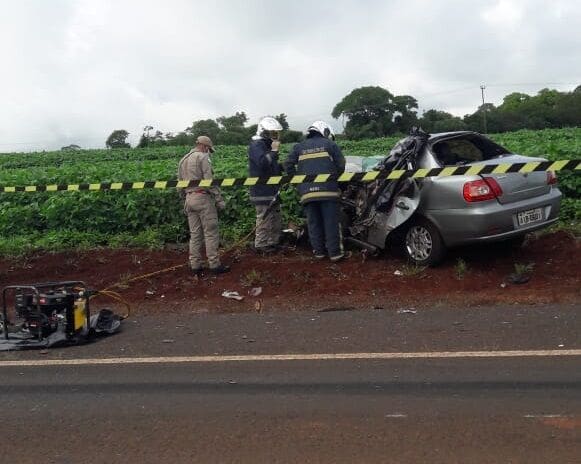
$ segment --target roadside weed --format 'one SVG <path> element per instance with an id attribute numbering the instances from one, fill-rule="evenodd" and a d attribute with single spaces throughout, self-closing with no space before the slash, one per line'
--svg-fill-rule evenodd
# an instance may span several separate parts
<path id="1" fill-rule="evenodd" d="M 427 268 L 426 266 L 420 266 L 414 263 L 405 263 L 407 264 L 403 265 L 401 271 L 404 276 L 409 277 L 419 276 L 422 275 Z"/>
<path id="2" fill-rule="evenodd" d="M 468 271 L 468 266 L 466 262 L 462 259 L 458 258 L 456 263 L 454 267 L 456 277 L 458 280 L 462 280 Z"/>
<path id="3" fill-rule="evenodd" d="M 515 275 L 520 276 L 524 276 L 529 274 L 533 272 L 534 268 L 534 263 L 524 264 L 519 263 L 515 263 L 514 266 L 515 271 Z"/>
<path id="4" fill-rule="evenodd" d="M 253 287 L 270 283 L 277 283 L 275 279 L 271 275 L 271 274 L 265 271 L 259 271 L 255 269 L 251 269 L 251 270 L 247 272 L 241 277 L 240 282 L 243 287 Z"/>

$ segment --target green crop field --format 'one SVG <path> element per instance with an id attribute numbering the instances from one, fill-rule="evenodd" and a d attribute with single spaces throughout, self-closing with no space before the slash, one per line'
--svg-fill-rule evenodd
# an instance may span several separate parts
<path id="1" fill-rule="evenodd" d="M 181 202 L 175 190 L 145 190 L 141 191 L 96 192 L 24 193 L 0 193 L 0 254 L 19 254 L 39 249 L 55 250 L 101 246 L 132 246 L 157 247 L 169 242 L 181 242 L 187 240 L 188 233 Z M 0 184 L 5 186 L 68 183 L 128 182 L 150 180 L 174 180 L 179 159 L 188 151 L 188 147 L 164 147 L 156 149 L 93 150 L 46 152 L 29 154 L 13 153 L 0 155 Z M 581 158 L 581 128 L 517 132 L 492 135 L 491 138 L 513 151 L 525 155 L 544 156 L 551 160 Z M 224 188 L 227 207 L 221 218 L 221 231 L 226 242 L 233 240 L 251 229 L 254 219 L 253 209 L 248 200 L 248 188 Z M 242 177 L 246 175 L 246 146 L 226 146 L 220 147 L 212 158 L 216 177 Z M 572 173 L 560 173 L 559 184 L 565 196 L 563 201 L 561 220 L 568 223 L 581 221 L 581 175 Z M 344 155 L 386 155 L 398 138 L 385 138 L 357 142 L 340 141 Z M 298 221 L 300 212 L 295 193 L 291 189 L 283 194 L 285 219 Z M 288 153 L 290 146 L 284 146 L 282 154 Z"/>

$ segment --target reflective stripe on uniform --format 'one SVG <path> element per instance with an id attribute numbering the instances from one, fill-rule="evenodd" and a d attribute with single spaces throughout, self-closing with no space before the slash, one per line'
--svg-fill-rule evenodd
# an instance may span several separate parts
<path id="1" fill-rule="evenodd" d="M 339 197 L 339 192 L 333 191 L 316 191 L 318 192 L 313 192 L 307 193 L 301 196 L 301 201 L 307 200 L 315 198 L 330 198 L 328 197 L 337 198 Z"/>
<path id="2" fill-rule="evenodd" d="M 329 153 L 325 151 L 326 152 L 321 152 L 305 154 L 299 156 L 298 160 L 299 162 L 312 159 L 321 158 L 330 158 L 330 157 Z"/>

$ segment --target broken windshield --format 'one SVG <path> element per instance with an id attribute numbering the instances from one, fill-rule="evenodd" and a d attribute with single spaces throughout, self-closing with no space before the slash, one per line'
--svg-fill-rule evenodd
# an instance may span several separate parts
<path id="1" fill-rule="evenodd" d="M 468 134 L 461 136 L 439 141 L 433 144 L 431 148 L 436 158 L 441 165 L 460 165 L 475 162 L 484 161 L 511 153 L 508 150 L 484 137 L 473 134 Z"/>

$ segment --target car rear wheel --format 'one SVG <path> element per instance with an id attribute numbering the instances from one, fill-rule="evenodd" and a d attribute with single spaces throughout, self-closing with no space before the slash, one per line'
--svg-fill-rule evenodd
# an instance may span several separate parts
<path id="1" fill-rule="evenodd" d="M 439 263 L 445 255 L 446 249 L 438 230 L 432 223 L 425 219 L 421 218 L 416 220 L 407 228 L 404 241 L 404 251 L 408 259 L 418 265 L 423 266 L 433 266 Z"/>

